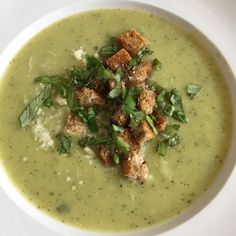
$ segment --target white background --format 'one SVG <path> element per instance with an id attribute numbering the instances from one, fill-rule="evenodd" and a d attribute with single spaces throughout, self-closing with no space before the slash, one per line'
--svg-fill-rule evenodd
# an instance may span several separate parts
<path id="1" fill-rule="evenodd" d="M 211 235 L 218 236 L 236 236 L 236 170 L 231 177 L 221 192 L 205 210 L 187 222 L 173 230 L 163 234 L 163 236 L 207 236 Z M 232 63 L 236 72 L 236 28 L 235 24 L 236 20 L 236 0 L 160 0 L 156 0 L 157 4 L 172 9 L 177 9 L 181 14 L 187 18 L 191 15 L 196 22 L 205 15 L 211 15 L 211 19 L 207 24 L 213 27 L 219 27 L 219 31 L 220 37 L 231 38 L 231 43 L 227 43 L 225 47 L 226 57 L 234 59 Z M 22 30 L 31 23 L 40 17 L 56 9 L 72 3 L 78 2 L 78 0 L 4 0 L 0 0 L 0 54 L 11 40 Z M 34 221 L 27 215 L 15 206 L 0 187 L 0 236 L 60 236 L 59 234 L 52 231 Z"/>

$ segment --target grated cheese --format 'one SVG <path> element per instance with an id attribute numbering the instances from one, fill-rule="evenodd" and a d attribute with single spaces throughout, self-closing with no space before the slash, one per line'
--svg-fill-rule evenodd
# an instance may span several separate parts
<path id="1" fill-rule="evenodd" d="M 32 133 L 33 131 L 35 141 L 39 142 L 40 144 L 40 148 L 46 150 L 50 149 L 49 148 L 54 146 L 54 142 L 50 135 L 50 134 L 46 127 L 45 128 L 42 122 L 42 120 L 39 116 L 39 118 L 35 120 L 34 124 L 32 126 Z M 39 113 L 41 113 L 40 111 L 39 109 Z"/>
<path id="2" fill-rule="evenodd" d="M 84 55 L 85 55 L 85 54 L 84 50 L 80 47 L 80 49 L 74 51 L 74 55 L 77 60 L 82 60 Z"/>

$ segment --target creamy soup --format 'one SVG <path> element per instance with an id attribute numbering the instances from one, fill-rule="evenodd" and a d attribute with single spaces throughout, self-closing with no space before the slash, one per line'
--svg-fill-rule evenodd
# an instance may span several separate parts
<path id="1" fill-rule="evenodd" d="M 232 120 L 231 102 L 229 92 L 222 75 L 218 68 L 203 46 L 199 44 L 193 36 L 161 18 L 144 12 L 114 9 L 93 11 L 69 17 L 54 24 L 41 32 L 29 41 L 20 51 L 10 63 L 0 85 L 0 149 L 1 161 L 15 185 L 34 206 L 64 223 L 91 230 L 104 231 L 117 231 L 132 230 L 163 222 L 178 215 L 195 201 L 209 186 L 213 182 L 222 166 L 227 155 L 231 136 Z M 168 89 L 175 88 L 179 90 L 182 96 L 186 114 L 189 120 L 187 124 L 182 125 L 179 131 L 180 139 L 180 144 L 168 151 L 165 157 L 158 155 L 155 141 L 147 144 L 145 158 L 150 170 L 151 178 L 142 184 L 132 181 L 122 176 L 122 172 L 119 168 L 111 167 L 105 168 L 99 159 L 88 151 L 81 148 L 74 142 L 70 155 L 59 155 L 56 148 L 57 142 L 55 136 L 62 127 L 67 111 L 57 106 L 49 109 L 43 105 L 30 125 L 24 129 L 20 128 L 18 117 L 26 105 L 41 89 L 32 82 L 36 76 L 62 74 L 69 68 L 83 62 L 77 59 L 86 53 L 97 55 L 97 49 L 105 45 L 109 37 L 115 36 L 134 27 L 150 40 L 150 49 L 154 51 L 153 58 L 157 57 L 162 63 L 162 69 L 153 73 L 151 80 Z M 190 83 L 196 83 L 202 86 L 200 93 L 193 100 L 186 95 L 186 85 Z M 77 58 L 73 54 L 77 51 Z"/>

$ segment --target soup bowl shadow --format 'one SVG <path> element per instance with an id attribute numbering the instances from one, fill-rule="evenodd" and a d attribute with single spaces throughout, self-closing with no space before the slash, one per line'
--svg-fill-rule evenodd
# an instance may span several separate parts
<path id="1" fill-rule="evenodd" d="M 175 228 L 198 214 L 210 204 L 223 187 L 230 176 L 235 165 L 234 153 L 236 153 L 236 146 L 232 144 L 236 143 L 235 120 L 234 118 L 231 145 L 227 157 L 218 177 L 205 193 L 203 193 L 195 203 L 181 214 L 165 223 L 160 225 L 154 226 L 141 230 L 129 232 L 113 233 L 95 232 L 87 231 L 68 225 L 63 224 L 38 210 L 26 200 L 24 196 L 15 188 L 2 165 L 0 167 L 0 180 L 1 186 L 7 194 L 16 204 L 33 218 L 44 225 L 54 230 L 66 235 L 83 235 L 87 236 L 104 235 L 108 234 L 111 235 L 134 236 L 132 235 L 141 236 L 155 235 Z M 80 1 L 77 3 L 72 5 L 55 11 L 43 17 L 31 25 L 18 35 L 9 45 L 2 54 L 0 58 L 0 78 L 1 78 L 9 63 L 23 45 L 35 35 L 48 26 L 65 17 L 75 14 L 87 11 L 108 8 L 121 8 L 143 10 L 160 16 L 178 25 L 186 31 L 193 33 L 198 31 L 195 26 L 173 13 L 160 8 L 154 4 L 150 4 L 140 0 L 136 1 L 127 0 L 121 1 L 117 0 L 113 1 Z M 236 110 L 236 88 L 235 77 L 228 63 L 217 47 L 207 37 L 207 33 L 206 35 L 198 38 L 199 42 L 204 45 L 213 57 L 220 68 L 229 87 L 232 100 L 234 115 Z"/>

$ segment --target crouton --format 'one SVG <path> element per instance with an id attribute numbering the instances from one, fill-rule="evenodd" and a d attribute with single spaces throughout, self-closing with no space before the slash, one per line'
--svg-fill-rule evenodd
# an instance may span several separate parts
<path id="1" fill-rule="evenodd" d="M 152 140 L 155 136 L 151 128 L 148 123 L 144 120 L 145 121 L 141 121 L 139 125 L 134 131 L 134 136 L 137 142 L 137 143 L 142 144 L 143 144 L 148 141 Z"/>
<path id="2" fill-rule="evenodd" d="M 130 72 L 128 76 L 128 84 L 131 86 L 139 86 L 143 84 L 150 76 L 152 71 L 152 63 L 150 62 L 143 62 L 133 68 Z"/>
<path id="3" fill-rule="evenodd" d="M 147 114 L 151 114 L 153 111 L 153 110 L 155 103 L 156 93 L 151 90 L 146 89 L 142 90 L 138 97 L 138 107 L 139 109 Z"/>
<path id="4" fill-rule="evenodd" d="M 105 62 L 108 68 L 109 68 L 113 71 L 114 71 L 118 68 L 121 67 L 123 68 L 130 62 L 131 58 L 130 54 L 124 49 L 119 50 L 116 54 L 115 54 L 107 59 Z"/>
<path id="5" fill-rule="evenodd" d="M 155 115 L 156 120 L 155 121 L 155 125 L 159 131 L 164 132 L 168 123 L 168 121 L 166 117 L 162 115 L 158 114 L 159 115 Z"/>
<path id="6" fill-rule="evenodd" d="M 104 89 L 104 87 L 102 79 L 97 77 L 98 78 L 94 78 L 91 80 L 90 87 L 90 88 L 95 90 L 99 92 L 103 91 Z"/>
<path id="7" fill-rule="evenodd" d="M 99 157 L 100 157 L 104 165 L 105 167 L 106 165 L 106 167 L 111 165 L 113 160 L 112 158 L 112 154 L 110 150 L 104 145 L 99 145 L 98 150 Z"/>
<path id="8" fill-rule="evenodd" d="M 113 123 L 114 123 L 120 126 L 125 126 L 127 124 L 128 120 L 127 116 L 124 113 L 120 107 L 119 109 L 114 112 L 111 119 Z"/>
<path id="9" fill-rule="evenodd" d="M 74 136 L 83 137 L 86 135 L 86 129 L 85 125 L 84 125 L 79 117 L 73 114 L 69 114 L 71 115 L 68 115 L 64 129 L 67 133 Z"/>
<path id="10" fill-rule="evenodd" d="M 84 106 L 93 106 L 97 105 L 100 106 L 104 106 L 106 104 L 106 100 L 105 99 L 100 93 L 92 89 L 86 88 L 84 87 L 80 89 L 76 91 L 75 90 L 75 95 L 79 103 Z"/>
<path id="11" fill-rule="evenodd" d="M 149 176 L 149 170 L 147 165 L 143 158 L 143 154 L 141 149 L 137 149 L 135 150 L 130 152 L 128 158 L 122 160 L 122 165 L 124 176 L 128 177 L 133 180 L 138 180 L 142 182 L 144 182 Z"/>
<path id="12" fill-rule="evenodd" d="M 149 41 L 138 32 L 136 30 L 132 29 L 130 31 L 123 33 L 118 36 L 118 39 L 124 48 L 129 52 L 134 55 L 137 55 L 140 50 L 141 49 L 145 48 L 149 45 Z"/>

